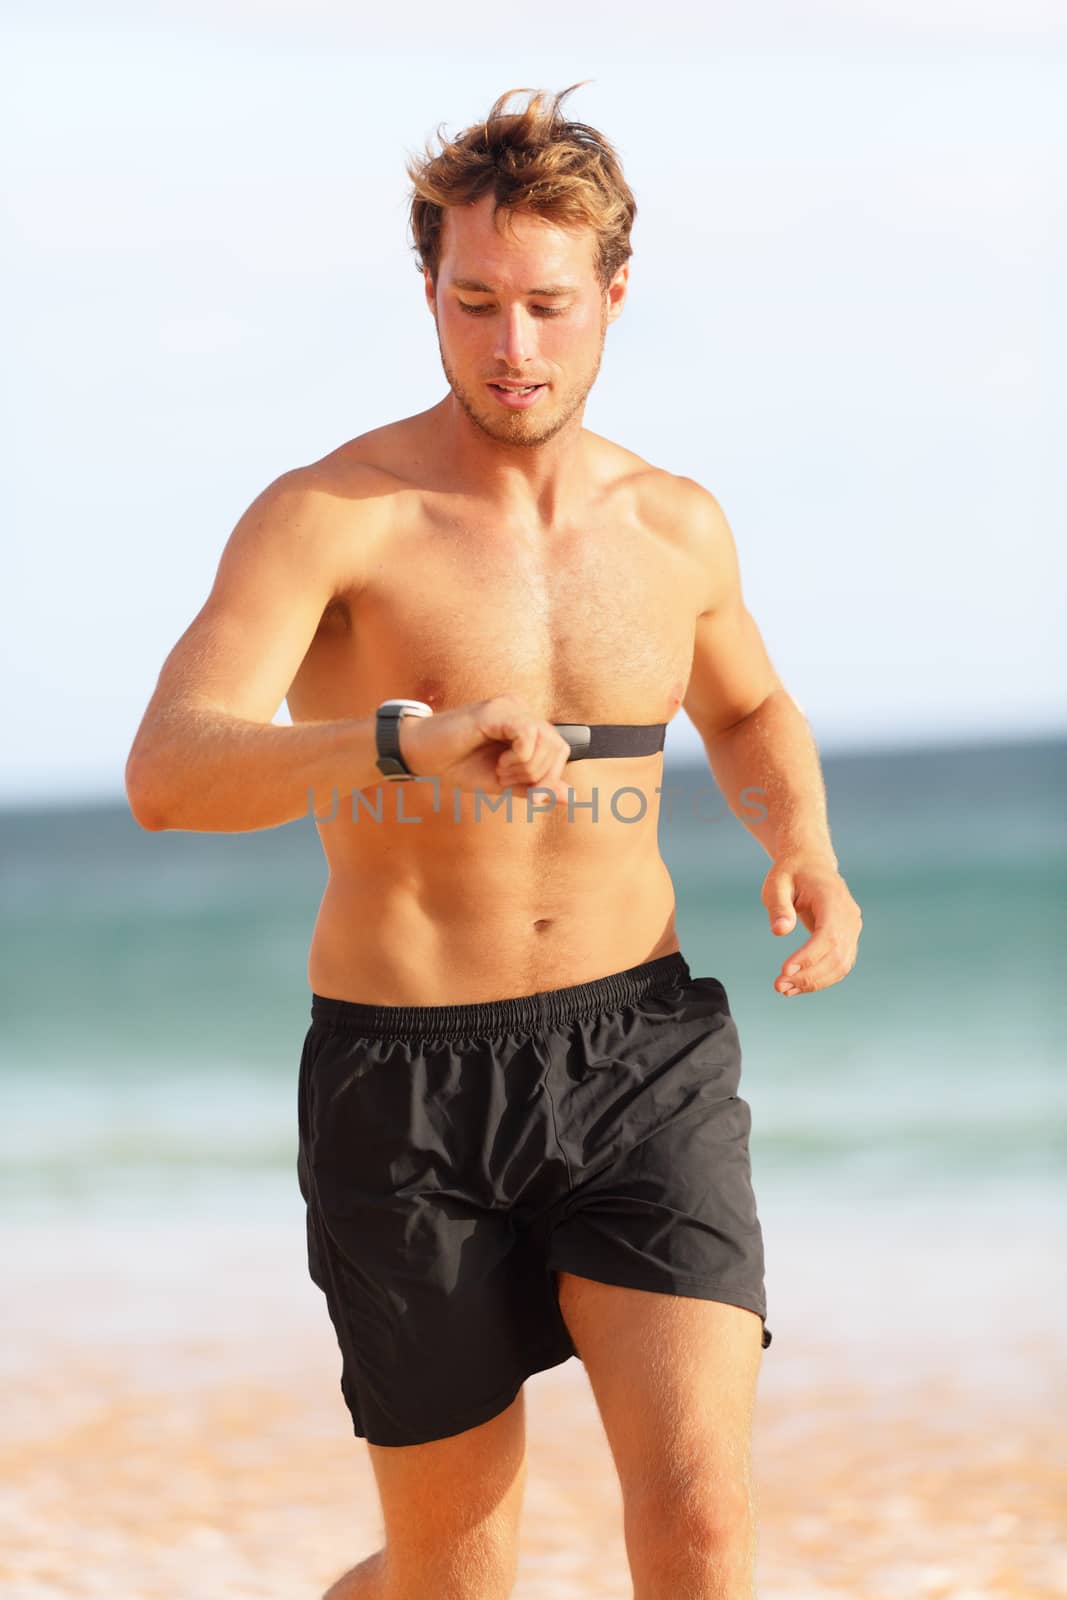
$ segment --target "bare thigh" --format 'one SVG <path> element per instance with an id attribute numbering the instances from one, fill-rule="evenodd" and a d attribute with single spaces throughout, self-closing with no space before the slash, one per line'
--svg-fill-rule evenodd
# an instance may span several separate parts
<path id="1" fill-rule="evenodd" d="M 706 1299 L 623 1288 L 561 1271 L 558 1276 L 559 1304 L 586 1369 L 618 1472 L 624 1503 L 628 1537 L 638 1541 L 657 1528 L 668 1540 L 688 1524 L 727 1528 L 750 1509 L 750 1447 L 755 1395 L 762 1354 L 760 1317 L 745 1308 Z"/>
<path id="2" fill-rule="evenodd" d="M 497 1416 L 459 1434 L 419 1445 L 388 1447 L 367 1443 L 381 1503 L 386 1537 L 385 1562 L 390 1592 L 432 1593 L 441 1600 L 490 1600 L 509 1595 L 517 1572 L 519 1522 L 527 1472 L 525 1394 L 521 1389 L 513 1403 Z M 427 1576 L 433 1577 L 434 1588 L 426 1589 Z"/>

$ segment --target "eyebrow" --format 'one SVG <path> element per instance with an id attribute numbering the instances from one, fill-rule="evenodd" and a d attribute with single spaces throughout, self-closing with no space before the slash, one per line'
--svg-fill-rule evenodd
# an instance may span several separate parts
<path id="1" fill-rule="evenodd" d="M 555 297 L 576 293 L 578 285 L 557 284 L 544 287 L 527 288 L 525 294 L 549 297 Z M 454 278 L 451 287 L 467 292 L 491 294 L 495 292 L 490 286 L 478 280 L 463 278 Z"/>

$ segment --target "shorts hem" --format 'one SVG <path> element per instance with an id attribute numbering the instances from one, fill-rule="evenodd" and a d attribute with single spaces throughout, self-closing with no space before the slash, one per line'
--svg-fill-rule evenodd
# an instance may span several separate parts
<path id="1" fill-rule="evenodd" d="M 657 1282 L 646 1281 L 648 1276 L 613 1267 L 600 1269 L 594 1265 L 587 1269 L 580 1265 L 572 1265 L 552 1259 L 548 1264 L 551 1271 L 569 1271 L 598 1282 L 656 1293 L 683 1295 L 690 1293 L 695 1297 L 727 1304 L 735 1304 L 758 1315 L 763 1325 L 763 1349 L 770 1345 L 772 1336 L 766 1324 L 767 1313 L 766 1302 L 742 1288 L 737 1287 L 728 1280 L 709 1278 L 703 1275 L 672 1270 Z"/>
<path id="2" fill-rule="evenodd" d="M 354 1426 L 355 1437 L 365 1438 L 367 1443 L 382 1447 L 402 1447 L 408 1445 L 428 1443 L 456 1435 L 490 1420 L 504 1410 L 514 1401 L 527 1379 L 537 1373 L 564 1363 L 574 1355 L 573 1349 L 561 1350 L 557 1344 L 531 1357 L 526 1371 L 498 1389 L 490 1396 L 466 1410 L 461 1418 L 454 1416 L 427 1429 L 416 1430 L 414 1437 L 398 1438 L 373 1437 L 366 1431 Z"/>

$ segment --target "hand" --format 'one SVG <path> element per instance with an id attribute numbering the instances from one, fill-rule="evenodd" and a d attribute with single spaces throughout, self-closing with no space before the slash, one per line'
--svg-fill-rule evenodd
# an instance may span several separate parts
<path id="1" fill-rule="evenodd" d="M 777 859 L 764 880 L 761 898 L 769 914 L 772 933 L 780 937 L 795 930 L 797 913 L 813 937 L 786 958 L 774 985 L 777 992 L 788 995 L 820 990 L 839 982 L 855 965 L 863 915 L 831 857 L 815 853 L 793 852 Z"/>
<path id="2" fill-rule="evenodd" d="M 416 775 L 435 775 L 458 789 L 496 795 L 509 788 L 522 799 L 533 786 L 549 790 L 557 801 L 567 801 L 570 787 L 561 780 L 562 769 L 571 757 L 571 746 L 551 723 L 536 717 L 519 696 L 504 694 L 482 702 L 438 713 L 428 718 L 405 718 L 401 724 L 401 749 L 408 764 Z"/>

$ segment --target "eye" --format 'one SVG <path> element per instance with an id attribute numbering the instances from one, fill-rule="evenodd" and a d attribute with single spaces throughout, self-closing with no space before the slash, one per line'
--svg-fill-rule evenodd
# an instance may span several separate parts
<path id="1" fill-rule="evenodd" d="M 476 316 L 490 311 L 494 308 L 489 304 L 480 304 L 476 305 L 458 300 L 458 304 L 465 313 Z M 540 317 L 555 317 L 565 314 L 566 308 L 550 307 L 535 305 L 530 309 Z"/>

